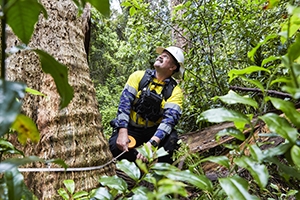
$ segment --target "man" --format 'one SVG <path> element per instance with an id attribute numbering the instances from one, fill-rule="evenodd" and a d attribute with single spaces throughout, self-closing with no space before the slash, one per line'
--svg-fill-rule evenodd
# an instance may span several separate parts
<path id="1" fill-rule="evenodd" d="M 152 150 L 151 146 L 163 147 L 170 154 L 160 158 L 157 161 L 172 163 L 172 154 L 177 145 L 178 136 L 174 127 L 178 122 L 182 112 L 182 101 L 183 95 L 181 90 L 171 76 L 178 78 L 183 78 L 184 68 L 184 55 L 180 48 L 172 46 L 167 48 L 159 47 L 155 50 L 159 55 L 155 61 L 154 66 L 155 70 L 138 71 L 131 74 L 121 95 L 117 116 L 114 126 L 114 131 L 109 141 L 111 151 L 115 157 L 124 151 L 128 151 L 118 159 L 125 159 L 132 161 L 139 159 L 145 162 L 148 160 L 134 149 L 128 149 L 129 140 L 128 135 L 134 136 L 136 143 L 136 148 L 144 143 Z M 144 80 L 147 73 L 149 73 L 147 85 L 143 88 L 139 88 Z"/>

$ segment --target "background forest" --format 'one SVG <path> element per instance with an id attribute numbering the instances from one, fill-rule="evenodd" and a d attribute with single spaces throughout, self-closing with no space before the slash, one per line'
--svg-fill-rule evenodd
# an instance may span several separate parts
<path id="1" fill-rule="evenodd" d="M 242 1 L 175 1 L 171 3 L 164 1 L 127 1 L 121 2 L 122 12 L 113 9 L 110 19 L 104 18 L 96 10 L 92 10 L 91 46 L 89 57 L 90 74 L 97 90 L 97 96 L 103 118 L 104 131 L 106 135 L 110 135 L 109 121 L 115 117 L 119 98 L 128 77 L 133 71 L 151 68 L 157 55 L 155 51 L 157 46 L 165 46 L 176 45 L 181 47 L 185 52 L 185 64 L 186 70 L 185 79 L 179 83 L 185 94 L 182 118 L 177 128 L 181 134 L 201 129 L 209 125 L 205 122 L 200 120 L 200 113 L 208 109 L 224 106 L 220 101 L 214 101 L 213 97 L 227 94 L 230 89 L 230 85 L 234 86 L 254 88 L 254 85 L 236 79 L 229 83 L 228 72 L 233 69 L 242 69 L 253 65 L 260 66 L 265 58 L 286 54 L 288 43 L 280 43 L 280 37 L 270 40 L 258 48 L 252 58 L 248 58 L 248 53 L 269 35 L 278 34 L 281 30 L 282 23 L 286 21 L 287 13 L 286 7 L 287 2 L 274 1 L 276 7 L 269 9 L 274 6 L 264 1 L 250 1 L 246 3 Z M 258 81 L 265 87 L 268 80 L 264 72 L 257 72 L 246 76 Z M 261 97 L 257 92 L 245 93 L 256 99 Z M 275 60 L 273 63 L 267 63 L 262 67 L 267 68 L 280 62 Z M 271 85 L 270 90 L 277 90 L 281 83 Z M 276 76 L 280 76 L 286 73 L 283 69 L 278 69 Z M 257 114 L 255 110 L 244 110 L 246 114 L 252 113 Z M 241 109 L 235 106 L 236 111 Z M 271 109 L 267 105 L 266 109 Z"/>
<path id="2" fill-rule="evenodd" d="M 300 199 L 300 143 L 299 138 L 300 114 L 296 107 L 300 94 L 300 12 L 299 1 L 258 0 L 252 1 L 229 0 L 191 1 L 152 1 L 130 0 L 120 1 L 121 9 L 109 11 L 108 1 L 82 0 L 63 1 L 41 0 L 2 0 L 1 33 L 0 125 L 0 199 L 35 199 L 39 197 L 73 199 L 232 199 L 236 200 L 261 199 Z M 180 46 L 185 52 L 185 79 L 178 82 L 184 93 L 183 114 L 177 129 L 181 135 L 218 123 L 233 122 L 234 126 L 222 130 L 213 137 L 218 141 L 229 136 L 235 138 L 229 143 L 223 144 L 227 154 L 217 155 L 218 152 L 209 152 L 205 155 L 190 151 L 188 144 L 183 143 L 174 157 L 176 161 L 173 165 L 155 162 L 156 158 L 167 153 L 162 149 L 150 149 L 146 146 L 137 149 L 150 161 L 147 165 L 139 161 L 132 163 L 125 160 L 113 163 L 105 138 L 111 136 L 109 121 L 116 117 L 119 98 L 128 77 L 133 71 L 151 68 L 157 56 L 155 52 L 156 46 Z M 98 166 L 107 163 L 100 171 L 85 171 L 66 173 L 52 173 L 22 174 L 19 167 L 29 163 L 31 167 L 54 169 L 59 165 L 69 169 L 75 167 Z M 82 38 L 86 39 L 82 26 L 89 13 L 85 3 L 90 3 L 92 7 L 90 30 L 90 48 L 84 48 Z M 206 163 L 218 164 L 214 169 L 217 174 L 215 179 L 209 179 L 202 167 Z M 114 167 L 124 172 L 135 182 L 132 186 L 116 175 Z M 285 116 L 266 112 L 273 109 L 280 110 Z M 281 138 L 280 142 L 269 141 L 262 138 Z M 98 111 L 95 95 L 99 104 L 101 118 Z M 27 189 L 25 182 L 32 186 Z M 9 158 L 13 154 L 20 157 Z M 55 163 L 55 168 L 48 167 Z M 6 30 L 6 24 L 11 28 Z"/>

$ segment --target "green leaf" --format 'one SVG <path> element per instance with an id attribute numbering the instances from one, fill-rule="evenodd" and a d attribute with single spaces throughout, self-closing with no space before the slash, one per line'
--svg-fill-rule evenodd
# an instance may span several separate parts
<path id="1" fill-rule="evenodd" d="M 87 196 L 90 194 L 88 192 L 84 191 L 80 191 L 76 193 L 73 195 L 74 200 L 75 199 L 77 199 L 81 197 Z"/>
<path id="2" fill-rule="evenodd" d="M 146 144 L 145 142 L 144 145 L 138 148 L 137 147 L 137 151 L 143 155 L 143 156 L 149 160 L 152 159 L 153 155 L 152 149 L 151 151 Z"/>
<path id="3" fill-rule="evenodd" d="M 298 166 L 299 169 L 300 167 L 300 149 L 297 145 L 293 145 L 293 147 L 291 149 L 291 156 L 293 161 L 296 166 Z"/>
<path id="4" fill-rule="evenodd" d="M 160 171 L 179 171 L 179 169 L 178 168 L 174 166 L 169 164 L 170 163 L 155 163 L 154 165 L 150 167 L 150 169 Z"/>
<path id="5" fill-rule="evenodd" d="M 133 179 L 133 180 L 138 181 L 141 176 L 140 170 L 139 169 L 134 162 L 129 162 L 128 160 L 124 159 L 122 160 L 118 162 L 117 161 L 116 167 L 124 172 Z"/>
<path id="6" fill-rule="evenodd" d="M 100 189 L 99 187 L 91 197 L 101 200 L 112 200 L 114 199 L 112 195 L 106 188 L 100 187 Z"/>
<path id="7" fill-rule="evenodd" d="M 65 162 L 64 160 L 60 159 L 53 159 L 45 161 L 45 163 L 54 163 L 59 165 L 66 169 L 68 168 L 68 166 Z"/>
<path id="8" fill-rule="evenodd" d="M 158 183 L 159 187 L 158 188 L 157 195 L 157 199 L 162 199 L 162 197 L 172 194 L 177 194 L 181 196 L 186 197 L 188 196 L 188 194 L 184 187 L 186 185 L 180 182 L 177 182 L 173 180 L 169 179 L 161 179 Z"/>
<path id="9" fill-rule="evenodd" d="M 155 152 L 154 159 L 168 155 L 169 153 L 166 151 L 165 150 L 162 146 L 161 148 L 160 148 Z"/>
<path id="10" fill-rule="evenodd" d="M 127 190 L 127 184 L 123 179 L 118 177 L 115 175 L 110 177 L 108 176 L 104 176 L 100 177 L 99 181 L 102 185 L 107 186 L 112 189 L 113 189 L 113 188 L 118 190 L 124 192 Z"/>
<path id="11" fill-rule="evenodd" d="M 281 57 L 277 57 L 271 56 L 263 60 L 262 65 L 261 63 L 261 67 L 264 67 L 262 66 L 269 62 L 272 61 L 276 60 L 281 59 Z"/>
<path id="12" fill-rule="evenodd" d="M 234 104 L 241 103 L 247 105 L 249 105 L 253 107 L 258 108 L 258 103 L 254 100 L 250 98 L 245 96 L 241 96 L 234 92 L 235 91 L 230 90 L 227 95 L 223 96 L 217 96 L 213 99 L 216 100 L 218 98 L 222 100 L 225 103 L 230 104 Z"/>
<path id="13" fill-rule="evenodd" d="M 278 134 L 282 137 L 288 140 L 292 143 L 294 144 L 296 142 L 298 133 L 297 130 L 298 129 L 293 128 L 285 118 L 281 117 L 276 114 L 272 113 L 269 113 L 259 117 L 261 119 L 266 123 L 270 131 Z"/>
<path id="14" fill-rule="evenodd" d="M 180 171 L 175 171 L 171 170 L 173 171 L 156 171 L 156 173 L 164 175 L 169 178 L 173 180 L 182 181 L 186 181 L 200 189 L 211 192 L 213 190 L 213 186 L 211 181 L 204 175 L 198 175 L 194 174 L 188 170 Z"/>
<path id="15" fill-rule="evenodd" d="M 280 77 L 280 78 L 273 80 L 270 84 L 270 86 L 276 83 L 291 83 L 291 78 L 289 77 Z"/>
<path id="16" fill-rule="evenodd" d="M 69 85 L 68 80 L 68 70 L 66 66 L 60 63 L 47 53 L 41 50 L 37 49 L 33 50 L 39 55 L 43 71 L 50 74 L 53 78 L 55 82 L 57 89 L 58 93 L 60 94 L 61 100 L 60 109 L 64 108 L 65 107 L 69 104 L 73 97 L 73 92 L 74 94 L 73 88 Z"/>
<path id="17" fill-rule="evenodd" d="M 132 16 L 136 13 L 136 9 L 133 5 L 130 9 L 129 14 L 130 12 L 130 16 Z"/>
<path id="18" fill-rule="evenodd" d="M 238 70 L 234 69 L 229 72 L 228 74 L 229 78 L 230 76 L 229 83 L 235 78 L 240 75 L 246 74 L 250 74 L 257 71 L 265 71 L 269 73 L 271 73 L 270 70 L 266 69 L 262 67 L 256 66 L 252 66 L 245 68 L 246 69 Z"/>
<path id="19" fill-rule="evenodd" d="M 12 125 L 11 128 L 18 132 L 18 139 L 21 144 L 26 144 L 28 138 L 32 141 L 36 143 L 38 142 L 40 138 L 40 134 L 34 122 L 28 117 L 24 115 L 19 114 Z"/>
<path id="20" fill-rule="evenodd" d="M 0 173 L 7 171 L 11 171 L 10 170 L 15 168 L 19 166 L 34 162 L 44 162 L 44 160 L 39 158 L 35 156 L 28 156 L 30 157 L 20 158 L 13 158 L 7 159 L 1 162 L 0 165 Z"/>
<path id="21" fill-rule="evenodd" d="M 4 180 L 7 186 L 8 192 L 8 199 L 20 199 L 23 197 L 27 200 L 31 200 L 33 199 L 33 195 L 28 189 L 25 184 L 23 175 L 16 169 L 18 168 L 13 168 L 4 173 Z"/>
<path id="22" fill-rule="evenodd" d="M 269 157 L 267 158 L 271 158 L 275 156 L 281 155 L 285 153 L 291 148 L 292 144 L 288 143 L 285 143 L 281 144 L 275 147 L 268 149 L 264 151 L 263 152 L 264 158 Z"/>
<path id="23" fill-rule="evenodd" d="M 248 57 L 251 58 L 252 61 L 254 61 L 254 56 L 256 52 L 259 47 L 267 42 L 272 39 L 276 38 L 278 36 L 276 35 L 270 35 L 268 36 L 261 42 L 256 45 L 256 47 L 255 47 L 249 52 L 248 53 Z"/>
<path id="24" fill-rule="evenodd" d="M 46 97 L 49 101 L 49 98 L 45 95 L 38 91 L 27 87 L 25 90 L 25 91 L 30 93 L 34 95 L 40 95 Z"/>
<path id="25" fill-rule="evenodd" d="M 16 35 L 23 43 L 28 44 L 30 40 L 34 30 L 34 27 L 37 22 L 39 18 L 40 11 L 44 11 L 44 16 L 47 17 L 46 11 L 42 5 L 36 0 L 19 0 L 14 3 L 14 5 L 9 8 L 4 14 L 6 14 L 7 20 L 7 24 L 11 27 L 13 31 Z"/>
<path id="26" fill-rule="evenodd" d="M 276 165 L 280 170 L 278 170 L 278 171 L 282 170 L 281 171 L 287 175 L 288 175 L 294 178 L 300 179 L 300 171 L 295 169 L 295 168 L 288 166 L 279 161 L 277 157 L 269 157 L 264 161 L 267 161 Z"/>
<path id="27" fill-rule="evenodd" d="M 265 156 L 264 157 L 263 153 L 259 147 L 255 145 L 250 145 L 249 148 L 251 155 L 256 161 L 261 162 L 262 162 Z"/>
<path id="28" fill-rule="evenodd" d="M 111 16 L 110 15 L 110 5 L 109 0 L 86 0 L 102 14 L 107 17 Z"/>
<path id="29" fill-rule="evenodd" d="M 294 125 L 298 128 L 300 128 L 300 112 L 295 109 L 294 103 L 280 99 L 272 97 L 268 97 L 267 96 L 266 101 L 271 100 L 272 103 L 275 108 L 280 110 L 285 113 L 285 115 L 293 124 Z"/>
<path id="30" fill-rule="evenodd" d="M 300 56 L 300 35 L 298 34 L 296 38 L 296 41 L 289 47 L 288 52 L 288 56 L 290 60 L 291 61 L 293 62 L 295 60 Z"/>
<path id="31" fill-rule="evenodd" d="M 231 176 L 233 177 L 224 178 L 220 178 L 219 181 L 221 186 L 231 200 L 259 200 L 259 198 L 255 196 L 249 194 L 247 190 L 248 186 L 248 182 L 244 179 L 238 176 Z"/>
<path id="32" fill-rule="evenodd" d="M 5 154 L 18 154 L 23 156 L 24 158 L 25 156 L 24 152 L 17 149 L 9 142 L 5 140 L 0 138 L 0 149 L 1 149 L 0 151 Z"/>
<path id="33" fill-rule="evenodd" d="M 14 82 L 4 81 L 0 78 L 0 137 L 1 137 L 6 133 L 7 133 L 11 125 L 15 120 L 20 111 L 21 106 L 21 102 L 16 101 L 17 98 L 23 98 L 25 95 L 25 91 L 26 85 Z"/>
<path id="34" fill-rule="evenodd" d="M 244 168 L 248 170 L 257 183 L 262 189 L 266 186 L 268 182 L 268 178 L 269 174 L 267 169 L 265 165 L 261 165 L 257 163 L 249 157 L 243 156 L 243 157 L 235 159 L 234 162 L 239 166 Z"/>
<path id="35" fill-rule="evenodd" d="M 69 195 L 68 194 L 64 189 L 60 188 L 58 191 L 58 192 L 60 195 L 61 196 L 66 200 L 69 200 Z"/>
<path id="36" fill-rule="evenodd" d="M 212 109 L 205 111 L 200 114 L 200 120 L 206 120 L 210 122 L 217 123 L 228 121 L 246 123 L 250 124 L 250 121 L 247 116 L 243 114 L 236 111 L 230 110 L 228 110 L 224 108 L 215 108 L 217 109 Z"/>
<path id="37" fill-rule="evenodd" d="M 243 76 L 240 76 L 242 79 L 248 82 L 253 84 L 259 88 L 259 90 L 260 88 L 262 92 L 264 92 L 264 88 L 262 84 L 259 82 L 261 81 L 249 79 Z"/>
<path id="38" fill-rule="evenodd" d="M 225 168 L 230 169 L 230 163 L 229 159 L 225 156 L 211 156 L 207 158 L 201 160 L 201 162 L 210 161 L 221 165 L 227 167 Z"/>
<path id="39" fill-rule="evenodd" d="M 70 180 L 64 180 L 63 182 L 65 186 L 72 196 L 73 192 L 74 194 L 75 188 L 75 184 L 73 180 L 69 179 Z"/>
<path id="40" fill-rule="evenodd" d="M 132 200 L 146 200 L 150 199 L 148 197 L 149 193 L 151 196 L 152 192 L 149 188 L 141 186 L 139 187 L 137 187 L 132 190 L 133 194 L 134 192 L 134 197 L 133 195 Z"/>
<path id="41" fill-rule="evenodd" d="M 239 130 L 235 128 L 231 127 L 224 129 L 218 132 L 215 137 L 216 137 L 218 144 L 219 142 L 219 138 L 223 136 L 228 135 L 232 136 L 242 141 L 246 140 L 245 139 L 245 135 Z"/>
<path id="42" fill-rule="evenodd" d="M 290 93 L 288 94 L 292 94 L 290 95 L 295 99 L 299 99 L 300 97 L 300 89 L 292 87 L 287 86 L 283 86 L 282 89 L 284 91 Z"/>
<path id="43" fill-rule="evenodd" d="M 149 173 L 148 170 L 147 165 L 146 167 L 146 162 L 145 164 L 142 160 L 138 159 L 135 161 L 138 166 L 142 172 L 147 173 L 145 174 Z"/>

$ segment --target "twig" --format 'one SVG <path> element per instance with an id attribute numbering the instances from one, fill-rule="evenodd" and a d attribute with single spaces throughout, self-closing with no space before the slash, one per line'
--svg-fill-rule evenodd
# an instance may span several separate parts
<path id="1" fill-rule="evenodd" d="M 230 86 L 229 89 L 242 91 L 257 92 L 262 93 L 261 89 L 255 88 L 249 88 L 234 86 Z M 268 90 L 267 93 L 269 94 L 273 94 L 277 96 L 283 97 L 287 97 L 292 98 L 292 96 L 290 94 L 276 91 L 274 90 Z"/>

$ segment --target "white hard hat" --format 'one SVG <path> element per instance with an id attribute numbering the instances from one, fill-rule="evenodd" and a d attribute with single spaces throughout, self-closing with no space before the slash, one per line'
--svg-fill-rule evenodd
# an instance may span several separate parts
<path id="1" fill-rule="evenodd" d="M 185 72 L 184 63 L 184 56 L 183 52 L 180 48 L 173 46 L 167 48 L 161 47 L 157 47 L 156 50 L 157 53 L 160 54 L 165 50 L 169 52 L 176 60 L 179 64 L 180 66 L 179 71 L 174 73 L 172 76 L 177 79 L 183 79 L 184 77 L 184 70 Z"/>

